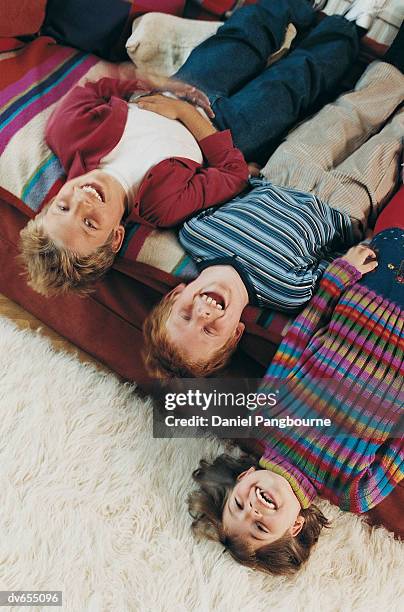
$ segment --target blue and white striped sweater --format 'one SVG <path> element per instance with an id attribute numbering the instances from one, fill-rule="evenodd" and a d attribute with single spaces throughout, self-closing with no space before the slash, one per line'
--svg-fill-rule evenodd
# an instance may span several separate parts
<path id="1" fill-rule="evenodd" d="M 229 263 L 229 258 L 233 259 L 236 268 L 241 269 L 250 294 L 254 295 L 259 306 L 290 312 L 294 312 L 303 306 L 312 296 L 323 272 L 330 262 L 354 242 L 350 219 L 347 215 L 331 208 L 312 194 L 276 186 L 263 179 L 251 179 L 249 191 L 240 195 L 224 205 L 207 209 L 185 222 L 179 233 L 180 242 L 186 251 L 204 268 L 210 260 L 213 264 Z"/>

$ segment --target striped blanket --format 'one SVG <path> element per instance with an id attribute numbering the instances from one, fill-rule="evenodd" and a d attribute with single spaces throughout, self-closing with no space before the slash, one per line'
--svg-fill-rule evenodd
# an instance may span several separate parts
<path id="1" fill-rule="evenodd" d="M 49 39 L 38 39 L 22 50 L 1 56 L 0 85 L 1 116 L 0 123 L 0 178 L 2 186 L 21 199 L 32 210 L 37 212 L 48 198 L 59 189 L 64 179 L 63 171 L 58 160 L 46 145 L 43 138 L 44 126 L 56 102 L 78 81 L 90 71 L 97 63 L 96 58 L 69 48 L 60 47 L 50 44 Z"/>
<path id="2" fill-rule="evenodd" d="M 45 125 L 57 102 L 76 84 L 88 79 L 94 80 L 105 76 L 128 77 L 128 70 L 133 70 L 133 64 L 113 64 L 72 48 L 60 46 L 48 37 L 41 37 L 19 49 L 0 54 L 0 186 L 17 197 L 24 203 L 23 207 L 28 217 L 32 217 L 58 191 L 65 180 L 65 176 L 58 160 L 44 140 Z M 154 230 L 137 224 L 127 227 L 126 239 L 119 256 L 127 260 L 141 262 L 185 280 L 192 278 L 196 275 L 196 269 L 192 260 L 178 242 L 176 232 Z M 248 308 L 244 317 L 258 334 L 278 344 L 289 321 L 285 315 L 255 308 Z"/>

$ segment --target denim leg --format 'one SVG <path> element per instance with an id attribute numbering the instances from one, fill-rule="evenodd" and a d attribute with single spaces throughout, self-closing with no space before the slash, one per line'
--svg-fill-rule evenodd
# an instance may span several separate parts
<path id="1" fill-rule="evenodd" d="M 358 37 L 355 25 L 340 16 L 331 16 L 326 18 L 287 56 L 268 68 L 232 96 L 218 98 L 212 106 L 215 113 L 215 124 L 220 129 L 231 129 L 235 145 L 240 148 L 248 161 L 265 162 L 278 144 L 285 133 L 289 129 L 314 106 L 320 96 L 332 93 L 348 68 L 354 60 L 358 51 Z"/>
<path id="2" fill-rule="evenodd" d="M 298 27 L 306 28 L 314 22 L 315 12 L 306 0 L 262 0 L 259 4 L 249 6 L 239 9 L 218 29 L 217 33 L 196 47 L 185 63 L 174 76 L 203 90 L 209 97 L 212 104 L 220 96 L 229 96 L 247 83 L 265 69 L 269 56 L 281 47 L 288 23 L 292 22 Z"/>

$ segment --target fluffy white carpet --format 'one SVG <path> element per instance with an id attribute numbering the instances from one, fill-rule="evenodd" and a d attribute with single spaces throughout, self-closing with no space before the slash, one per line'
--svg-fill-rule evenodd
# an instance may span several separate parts
<path id="1" fill-rule="evenodd" d="M 305 569 L 294 579 L 274 578 L 255 573 L 236 564 L 213 543 L 196 543 L 190 533 L 185 498 L 191 486 L 191 472 L 202 455 L 212 457 L 222 448 L 218 442 L 205 440 L 153 440 L 151 432 L 151 404 L 138 398 L 132 386 L 120 384 L 114 376 L 101 373 L 69 356 L 55 352 L 39 334 L 19 331 L 8 321 L 0 318 L 0 491 L 0 589 L 60 589 L 64 595 L 64 610 L 102 612 L 151 611 L 200 612 L 241 610 L 246 612 L 275 611 L 398 611 L 403 602 L 404 548 L 382 529 L 372 531 L 356 517 L 342 513 L 327 503 L 320 504 L 334 522 L 334 527 L 322 537 Z"/>

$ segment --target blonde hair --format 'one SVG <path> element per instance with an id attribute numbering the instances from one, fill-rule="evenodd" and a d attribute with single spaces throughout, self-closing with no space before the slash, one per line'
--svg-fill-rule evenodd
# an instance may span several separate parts
<path id="1" fill-rule="evenodd" d="M 153 309 L 144 322 L 143 331 L 145 342 L 145 348 L 143 355 L 146 368 L 151 376 L 164 379 L 178 377 L 182 378 L 205 377 L 222 369 L 228 362 L 238 343 L 238 339 L 234 337 L 230 338 L 209 360 L 189 362 L 173 344 L 169 339 L 166 329 L 166 324 L 171 312 L 175 298 L 173 294 L 162 299 Z"/>
<path id="2" fill-rule="evenodd" d="M 51 296 L 69 292 L 84 296 L 91 292 L 93 285 L 112 266 L 116 254 L 112 249 L 113 231 L 105 243 L 90 254 L 83 256 L 58 245 L 45 230 L 43 223 L 43 218 L 47 208 L 29 222 L 20 232 L 20 258 L 23 264 L 28 280 L 28 285 L 37 292 L 45 296 Z"/>
<path id="3" fill-rule="evenodd" d="M 200 488 L 190 494 L 188 500 L 189 512 L 193 518 L 192 529 L 196 536 L 210 539 L 221 543 L 236 561 L 253 569 L 276 575 L 290 575 L 296 572 L 308 558 L 312 547 L 317 541 L 323 527 L 329 527 L 329 522 L 320 510 L 313 503 L 308 509 L 301 509 L 300 515 L 304 517 L 304 522 L 301 530 L 296 536 L 284 535 L 276 541 L 253 551 L 239 538 L 228 537 L 223 528 L 222 521 L 223 510 L 228 497 L 235 485 L 239 475 L 251 467 L 258 467 L 257 460 L 249 456 L 234 458 L 223 453 L 211 463 L 201 459 L 199 467 L 193 473 L 193 477 Z"/>

